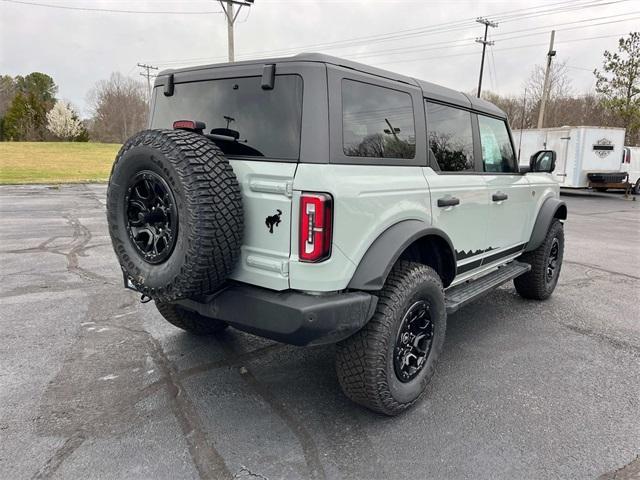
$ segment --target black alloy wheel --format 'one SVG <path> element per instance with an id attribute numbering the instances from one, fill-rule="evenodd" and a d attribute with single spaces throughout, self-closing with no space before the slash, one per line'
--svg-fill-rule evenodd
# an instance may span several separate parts
<path id="1" fill-rule="evenodd" d="M 148 264 L 159 264 L 163 262 L 171 255 L 176 242 L 178 230 L 178 213 L 174 196 L 167 182 L 158 174 L 149 170 L 144 170 L 139 172 L 131 179 L 125 197 L 126 229 L 130 240 L 137 252 Z"/>
<path id="2" fill-rule="evenodd" d="M 409 382 L 417 376 L 424 366 L 429 355 L 433 341 L 434 327 L 430 317 L 429 306 L 425 300 L 419 300 L 412 304 L 403 317 L 396 339 L 394 350 L 394 368 L 397 378 L 404 383 Z"/>
<path id="3" fill-rule="evenodd" d="M 549 283 L 553 282 L 558 272 L 558 264 L 560 247 L 558 238 L 554 237 L 552 243 L 548 258 L 546 272 L 546 276 L 545 278 L 548 284 Z"/>

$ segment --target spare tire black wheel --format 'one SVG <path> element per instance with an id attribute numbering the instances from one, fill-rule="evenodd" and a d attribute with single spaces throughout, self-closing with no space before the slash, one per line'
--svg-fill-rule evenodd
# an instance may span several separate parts
<path id="1" fill-rule="evenodd" d="M 112 169 L 107 194 L 107 217 L 112 243 L 123 271 L 139 291 L 157 301 L 166 302 L 213 292 L 223 284 L 232 271 L 239 256 L 243 230 L 243 211 L 239 184 L 231 166 L 218 147 L 204 136 L 182 130 L 147 130 L 136 134 L 124 144 L 117 156 Z"/>

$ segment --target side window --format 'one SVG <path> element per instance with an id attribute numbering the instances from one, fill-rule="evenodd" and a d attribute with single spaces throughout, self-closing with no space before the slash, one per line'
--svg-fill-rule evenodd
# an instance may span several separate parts
<path id="1" fill-rule="evenodd" d="M 475 167 L 473 155 L 473 138 L 470 112 L 453 107 L 430 102 L 426 102 L 428 139 L 429 147 L 435 158 L 441 171 L 449 172 L 466 171 L 473 171 Z"/>
<path id="2" fill-rule="evenodd" d="M 502 120 L 484 116 L 478 114 L 479 129 L 482 151 L 482 158 L 485 172 L 514 172 L 516 163 L 513 148 L 508 133 L 506 123 Z"/>
<path id="3" fill-rule="evenodd" d="M 343 149 L 346 156 L 389 158 L 415 158 L 415 131 L 413 107 L 411 97 L 408 93 L 345 79 L 342 82 L 343 135 Z"/>

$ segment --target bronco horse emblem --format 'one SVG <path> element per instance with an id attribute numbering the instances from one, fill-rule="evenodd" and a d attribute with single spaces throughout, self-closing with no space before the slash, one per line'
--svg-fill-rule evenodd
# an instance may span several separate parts
<path id="1" fill-rule="evenodd" d="M 265 221 L 266 226 L 269 228 L 269 233 L 273 234 L 273 230 L 274 226 L 278 226 L 281 222 L 281 218 L 282 212 L 280 209 L 277 209 L 277 214 L 270 216 L 267 217 Z"/>

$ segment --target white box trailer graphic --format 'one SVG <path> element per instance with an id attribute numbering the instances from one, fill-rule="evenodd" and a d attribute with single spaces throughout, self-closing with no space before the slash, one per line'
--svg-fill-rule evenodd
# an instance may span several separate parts
<path id="1" fill-rule="evenodd" d="M 520 153 L 519 158 L 520 165 L 528 165 L 530 156 L 537 151 L 545 149 L 554 150 L 557 154 L 555 174 L 562 187 L 575 188 L 585 188 L 590 186 L 588 174 L 597 177 L 606 177 L 608 182 L 622 182 L 625 175 L 621 172 L 625 132 L 623 128 L 600 127 L 594 126 L 565 126 L 553 128 L 517 130 L 513 131 L 514 142 Z"/>

